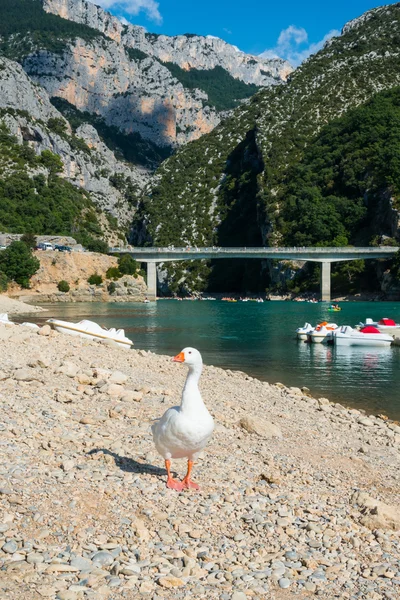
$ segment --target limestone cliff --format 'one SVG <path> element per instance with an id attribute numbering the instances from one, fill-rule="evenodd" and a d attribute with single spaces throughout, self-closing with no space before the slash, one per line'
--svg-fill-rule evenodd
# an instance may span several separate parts
<path id="1" fill-rule="evenodd" d="M 130 180 L 139 192 L 145 182 L 149 180 L 150 171 L 142 167 L 129 164 L 117 160 L 114 153 L 101 141 L 97 132 L 92 126 L 87 124 L 79 127 L 74 137 L 68 123 L 60 113 L 53 107 L 45 90 L 32 82 L 19 64 L 0 57 L 0 120 L 16 138 L 19 144 L 27 143 L 39 155 L 44 150 L 49 150 L 58 155 L 63 163 L 63 176 L 76 186 L 84 189 L 90 193 L 91 198 L 99 208 L 117 218 L 121 226 L 128 226 L 136 207 L 127 202 L 123 193 L 111 183 L 116 175 Z M 56 132 L 53 128 L 57 121 L 65 122 L 65 133 Z"/>
<path id="2" fill-rule="evenodd" d="M 267 59 L 241 52 L 238 48 L 214 36 L 202 36 L 190 34 L 174 36 L 159 35 L 147 33 L 143 27 L 127 24 L 122 24 L 119 20 L 97 6 L 86 0 L 43 0 L 43 6 L 46 11 L 57 15 L 63 18 L 83 24 L 98 30 L 118 43 L 129 47 L 138 49 L 165 62 L 172 62 L 185 69 L 212 69 L 217 66 L 221 66 L 236 78 L 240 79 L 245 82 L 267 87 L 279 80 L 285 80 L 293 69 L 286 60 L 278 59 Z"/>
<path id="3" fill-rule="evenodd" d="M 16 53 L 30 77 L 46 89 L 50 96 L 62 98 L 80 109 L 104 117 L 108 125 L 115 126 L 126 133 L 136 133 L 161 147 L 172 147 L 192 141 L 209 132 L 220 122 L 225 110 L 233 106 L 222 108 L 216 105 L 210 95 L 209 84 L 186 82 L 167 66 L 171 62 L 186 72 L 194 68 L 211 74 L 217 68 L 234 81 L 240 82 L 241 90 L 233 93 L 235 104 L 254 93 L 258 87 L 268 87 L 285 80 L 292 69 L 287 62 L 279 59 L 265 59 L 245 54 L 222 40 L 211 36 L 182 35 L 173 37 L 149 34 L 141 27 L 123 24 L 116 18 L 86 0 L 42 0 L 43 8 L 46 12 L 88 28 L 92 34 L 86 38 L 66 36 L 62 52 L 40 42 L 29 31 L 26 35 L 32 51 L 22 52 L 14 38 L 8 44 L 18 46 Z M 210 77 L 219 80 L 220 71 Z M 93 31 L 99 31 L 99 37 L 93 36 Z"/>

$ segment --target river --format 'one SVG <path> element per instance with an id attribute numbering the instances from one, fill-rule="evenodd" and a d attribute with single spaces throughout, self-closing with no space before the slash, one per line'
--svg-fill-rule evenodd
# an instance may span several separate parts
<path id="1" fill-rule="evenodd" d="M 296 341 L 294 331 L 306 321 L 313 324 L 325 320 L 353 326 L 367 317 L 377 320 L 385 316 L 400 321 L 400 302 L 364 302 L 342 303 L 342 312 L 328 312 L 327 305 L 289 302 L 257 302 L 187 301 L 161 300 L 156 303 L 145 304 L 131 303 L 85 303 L 44 305 L 49 311 L 45 316 L 35 317 L 37 322 L 53 317 L 74 321 L 90 319 L 108 327 L 124 328 L 128 337 L 132 339 L 136 348 L 150 350 L 156 353 L 174 355 L 186 346 L 193 346 L 201 351 L 205 363 L 246 372 L 250 375 L 272 383 L 280 382 L 289 386 L 308 387 L 316 397 L 324 396 L 348 406 L 364 409 L 373 414 L 382 413 L 400 421 L 400 347 L 382 348 L 333 347 L 322 345 L 312 345 Z"/>

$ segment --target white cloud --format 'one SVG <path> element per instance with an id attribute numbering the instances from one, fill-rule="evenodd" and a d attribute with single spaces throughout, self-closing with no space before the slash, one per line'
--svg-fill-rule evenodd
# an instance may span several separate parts
<path id="1" fill-rule="evenodd" d="M 323 39 L 316 43 L 309 43 L 307 31 L 303 28 L 291 25 L 280 33 L 276 46 L 273 48 L 265 50 L 260 56 L 262 58 L 283 58 L 289 61 L 293 66 L 297 66 L 311 55 L 319 51 L 327 41 L 333 37 L 340 35 L 340 31 L 336 30 L 332 30 L 325 35 Z"/>
<path id="2" fill-rule="evenodd" d="M 155 0 L 96 0 L 96 4 L 107 10 L 113 9 L 120 12 L 124 12 L 128 15 L 137 15 L 141 12 L 145 12 L 149 19 L 159 24 L 162 22 L 162 17 L 159 10 L 159 3 Z"/>

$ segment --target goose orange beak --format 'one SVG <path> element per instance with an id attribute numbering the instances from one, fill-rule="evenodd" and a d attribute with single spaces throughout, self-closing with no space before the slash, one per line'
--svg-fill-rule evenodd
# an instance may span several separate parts
<path id="1" fill-rule="evenodd" d="M 181 352 L 173 358 L 173 362 L 177 362 L 182 363 L 185 361 L 185 357 L 183 352 Z"/>

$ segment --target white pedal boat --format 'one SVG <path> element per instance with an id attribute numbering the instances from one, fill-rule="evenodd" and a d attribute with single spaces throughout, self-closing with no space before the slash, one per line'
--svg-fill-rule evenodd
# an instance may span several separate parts
<path id="1" fill-rule="evenodd" d="M 104 341 L 110 341 L 110 343 L 129 349 L 134 344 L 131 340 L 125 336 L 125 333 L 123 329 L 116 330 L 115 328 L 107 329 L 102 327 L 96 323 L 88 320 L 83 320 L 78 323 L 72 323 L 54 319 L 50 319 L 46 322 L 53 327 L 58 332 L 93 340 Z"/>
<path id="2" fill-rule="evenodd" d="M 9 320 L 8 315 L 7 313 L 0 313 L 0 324 L 9 325 L 14 325 L 15 323 Z"/>
<path id="3" fill-rule="evenodd" d="M 400 324 L 396 323 L 393 319 L 383 318 L 376 322 L 369 318 L 367 318 L 364 325 L 361 321 L 358 327 L 361 329 L 367 326 L 372 326 L 377 328 L 381 333 L 385 333 L 392 336 L 400 337 Z"/>
<path id="4" fill-rule="evenodd" d="M 297 339 L 300 340 L 307 340 L 307 334 L 312 332 L 314 328 L 310 323 L 306 322 L 304 326 L 303 327 L 299 327 L 296 331 Z"/>
<path id="5" fill-rule="evenodd" d="M 312 331 L 307 334 L 307 338 L 309 342 L 314 343 L 327 343 L 332 340 L 332 335 L 333 331 L 337 329 L 337 324 L 335 323 L 322 322 L 315 327 Z"/>
<path id="6" fill-rule="evenodd" d="M 354 329 L 349 326 L 342 326 L 333 332 L 333 341 L 336 346 L 370 346 L 379 347 L 390 346 L 393 341 L 393 337 L 387 334 L 381 332 L 375 327 L 371 325 L 367 325 L 367 326 L 359 330 Z"/>

